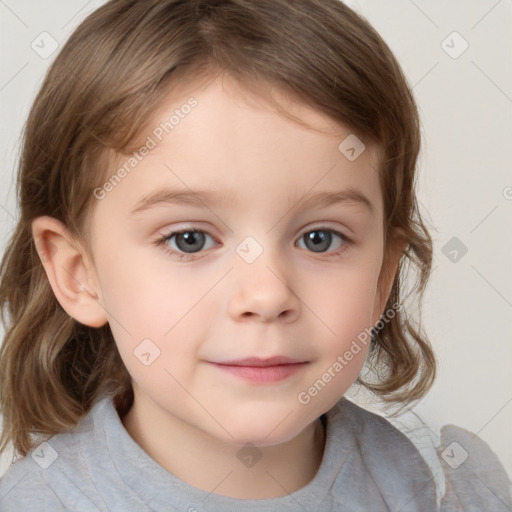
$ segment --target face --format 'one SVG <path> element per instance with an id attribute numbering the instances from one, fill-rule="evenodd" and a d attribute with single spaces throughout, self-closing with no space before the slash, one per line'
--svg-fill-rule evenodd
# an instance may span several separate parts
<path id="1" fill-rule="evenodd" d="M 352 133 L 309 107 L 281 96 L 286 109 L 313 127 L 308 129 L 276 111 L 266 102 L 225 77 L 204 85 L 176 90 L 158 112 L 139 159 L 126 166 L 129 170 L 116 185 L 95 190 L 97 198 L 91 218 L 91 247 L 101 302 L 122 358 L 132 377 L 136 404 L 147 404 L 167 422 L 179 422 L 228 443 L 273 445 L 290 440 L 333 406 L 355 380 L 363 365 L 369 344 L 358 343 L 359 352 L 354 347 L 354 339 L 377 321 L 382 312 L 377 285 L 383 261 L 383 205 L 379 187 L 377 149 L 370 144 L 357 159 L 349 158 L 338 147 Z M 358 191 L 370 204 L 346 194 Z M 177 109 L 171 130 L 166 124 Z M 113 174 L 129 159 L 119 160 Z M 191 108 L 184 107 L 191 96 L 195 98 Z"/>

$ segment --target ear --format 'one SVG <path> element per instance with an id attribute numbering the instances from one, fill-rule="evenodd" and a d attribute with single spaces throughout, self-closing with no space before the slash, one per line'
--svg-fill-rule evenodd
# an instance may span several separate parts
<path id="1" fill-rule="evenodd" d="M 47 216 L 42 216 L 34 219 L 31 224 L 32 235 L 42 263 L 53 291 L 62 308 L 72 317 L 79 322 L 90 327 L 101 327 L 107 322 L 107 318 L 99 300 L 100 291 L 94 267 L 86 253 L 76 239 L 61 222 L 54 218 Z"/>
<path id="2" fill-rule="evenodd" d="M 386 248 L 380 274 L 378 279 L 377 290 L 372 318 L 372 325 L 376 325 L 384 311 L 385 306 L 391 292 L 394 280 L 397 273 L 400 260 L 404 252 L 406 244 L 405 239 L 397 239 L 389 243 L 389 247 Z"/>

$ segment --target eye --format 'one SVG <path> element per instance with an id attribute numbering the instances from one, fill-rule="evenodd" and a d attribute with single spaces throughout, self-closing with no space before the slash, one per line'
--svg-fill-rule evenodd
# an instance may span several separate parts
<path id="1" fill-rule="evenodd" d="M 349 238 L 335 230 L 329 229 L 317 228 L 302 234 L 297 243 L 304 241 L 305 248 L 313 252 L 320 253 L 326 252 L 337 239 L 341 241 L 341 243 L 337 243 L 333 250 L 331 250 L 329 256 L 339 254 L 348 248 L 352 242 Z"/>
<path id="2" fill-rule="evenodd" d="M 192 229 L 182 229 L 184 230 L 170 232 L 155 241 L 156 245 L 162 247 L 164 251 L 174 257 L 178 257 L 181 260 L 189 260 L 193 258 L 195 254 L 213 247 L 217 241 L 213 236 L 203 231 Z M 302 234 L 296 244 L 300 247 L 300 242 L 304 243 L 306 249 L 312 252 L 320 254 L 326 253 L 327 257 L 339 255 L 348 249 L 352 245 L 353 241 L 344 235 L 335 230 L 324 228 L 316 228 Z M 208 239 L 212 242 L 208 246 Z"/>
<path id="3" fill-rule="evenodd" d="M 187 254 L 194 254 L 202 250 L 211 248 L 214 244 L 210 245 L 209 247 L 205 247 L 208 238 L 214 240 L 212 236 L 205 232 L 193 229 L 185 229 L 187 230 L 175 231 L 170 233 L 162 237 L 155 242 L 159 246 L 163 246 L 164 250 L 171 254 L 179 256 L 180 259 L 187 258 Z"/>

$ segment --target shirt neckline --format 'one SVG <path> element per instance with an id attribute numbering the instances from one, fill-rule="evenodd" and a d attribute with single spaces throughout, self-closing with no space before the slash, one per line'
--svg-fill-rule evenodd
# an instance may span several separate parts
<path id="1" fill-rule="evenodd" d="M 294 507 L 299 503 L 307 510 L 315 510 L 320 504 L 320 500 L 326 498 L 334 484 L 349 454 L 345 437 L 341 432 L 341 423 L 338 418 L 347 401 L 344 397 L 330 410 L 325 415 L 325 443 L 323 456 L 317 473 L 307 485 L 288 495 L 276 498 L 247 500 L 220 495 L 202 490 L 183 481 L 162 467 L 143 450 L 130 435 L 123 425 L 112 400 L 112 395 L 107 395 L 97 403 L 92 412 L 96 429 L 102 429 L 108 452 L 115 470 L 126 486 L 136 493 L 143 502 L 156 509 L 164 509 L 169 506 L 169 496 L 192 505 L 200 506 L 204 503 L 211 507 L 217 505 L 227 511 L 240 511 L 241 502 L 246 502 L 252 506 L 266 510 L 270 507 Z M 167 489 L 168 492 L 153 494 L 147 490 L 155 489 Z"/>

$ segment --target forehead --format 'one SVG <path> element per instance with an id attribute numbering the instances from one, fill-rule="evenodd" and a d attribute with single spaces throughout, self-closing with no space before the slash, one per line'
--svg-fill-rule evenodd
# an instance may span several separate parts
<path id="1" fill-rule="evenodd" d="M 169 91 L 142 132 L 141 148 L 148 147 L 142 159 L 129 163 L 129 157 L 118 155 L 111 169 L 111 176 L 124 166 L 129 172 L 104 199 L 112 207 L 132 208 L 144 197 L 162 187 L 187 190 L 208 189 L 246 204 L 276 205 L 280 203 L 293 204 L 306 192 L 351 188 L 365 191 L 378 212 L 381 207 L 378 173 L 380 150 L 374 143 L 364 140 L 365 148 L 358 158 L 352 161 L 340 150 L 347 140 L 352 141 L 354 136 L 349 128 L 338 123 L 297 97 L 277 88 L 246 87 L 225 74 L 189 82 L 182 82 Z"/>

